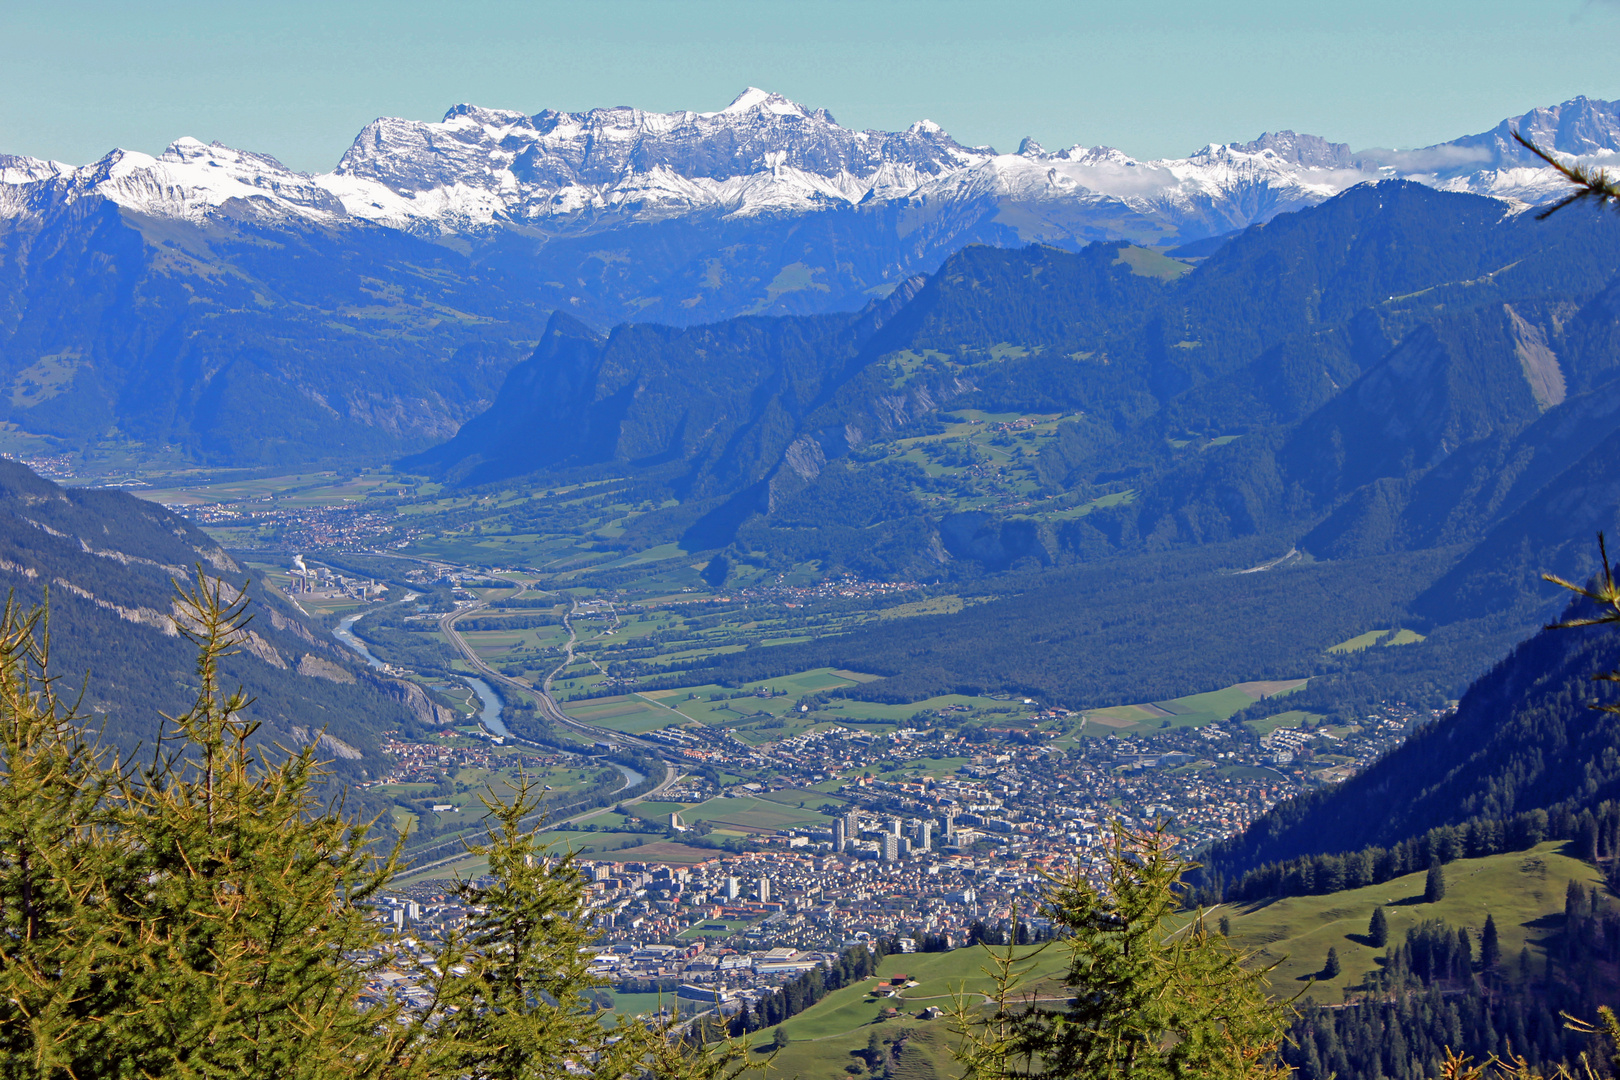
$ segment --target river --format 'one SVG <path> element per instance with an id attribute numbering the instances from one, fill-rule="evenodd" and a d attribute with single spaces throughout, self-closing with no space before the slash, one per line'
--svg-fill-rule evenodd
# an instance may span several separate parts
<path id="1" fill-rule="evenodd" d="M 482 702 L 482 709 L 478 718 L 485 728 L 495 735 L 503 738 L 509 736 L 509 731 L 501 720 L 502 702 L 491 687 L 481 678 L 470 676 L 463 676 Z M 343 618 L 333 633 L 338 640 L 357 653 L 374 669 L 382 669 L 385 665 L 372 654 L 366 644 L 352 632 L 352 625 L 367 613 L 362 611 Z"/>
<path id="2" fill-rule="evenodd" d="M 482 701 L 483 708 L 479 716 L 480 722 L 493 734 L 504 738 L 510 734 L 501 719 L 502 702 L 491 687 L 481 678 L 463 675 L 463 677 Z"/>
<path id="3" fill-rule="evenodd" d="M 342 619 L 333 633 L 338 640 L 361 656 L 373 669 L 382 669 L 385 665 L 372 654 L 366 644 L 353 634 L 351 627 L 367 612 L 363 610 Z"/>

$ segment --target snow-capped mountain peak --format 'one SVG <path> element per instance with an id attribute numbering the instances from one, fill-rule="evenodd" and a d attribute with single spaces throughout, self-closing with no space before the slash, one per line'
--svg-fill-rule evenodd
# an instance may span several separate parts
<path id="1" fill-rule="evenodd" d="M 1348 144 L 1333 143 L 1318 136 L 1297 134 L 1290 130 L 1263 133 L 1259 138 L 1243 144 L 1234 143 L 1228 144 L 1233 150 L 1253 154 L 1268 150 L 1284 161 L 1310 168 L 1350 168 L 1354 166 L 1354 154 Z"/>
<path id="2" fill-rule="evenodd" d="M 740 94 L 725 108 L 718 113 L 705 115 L 740 115 L 760 110 L 776 115 L 808 117 L 812 115 L 809 109 L 779 94 L 754 87 L 749 87 Z"/>
<path id="3" fill-rule="evenodd" d="M 1034 212 L 1013 214 L 1019 237 L 1057 242 L 1110 237 L 1200 237 L 1245 226 L 1369 179 L 1397 177 L 1524 201 L 1542 201 L 1562 190 L 1557 176 L 1526 155 L 1508 133 L 1517 127 L 1558 151 L 1601 161 L 1620 152 L 1620 105 L 1582 97 L 1507 120 L 1491 131 L 1420 150 L 1352 152 L 1346 145 L 1283 129 L 1244 143 L 1212 143 L 1185 158 L 1139 161 L 1114 148 L 1076 146 L 1053 153 L 1028 137 L 1011 156 L 959 144 L 938 125 L 924 119 L 899 132 L 848 130 L 831 114 L 751 86 L 718 112 L 651 112 L 627 106 L 530 114 L 461 103 L 436 123 L 381 117 L 363 128 L 331 174 L 312 176 L 288 169 L 273 157 L 182 137 L 157 157 L 119 150 L 82 169 L 26 158 L 0 157 L 0 216 L 38 213 L 52 205 L 97 195 L 138 213 L 199 221 L 220 213 L 271 220 L 369 223 L 430 236 L 476 236 L 512 228 L 576 233 L 681 217 L 742 218 L 891 205 L 952 207 L 971 216 L 1017 204 Z"/>

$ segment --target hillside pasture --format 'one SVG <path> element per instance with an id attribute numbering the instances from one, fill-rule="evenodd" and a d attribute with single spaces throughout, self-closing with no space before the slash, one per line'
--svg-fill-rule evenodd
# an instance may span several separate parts
<path id="1" fill-rule="evenodd" d="M 1373 646 L 1390 631 L 1386 628 L 1371 630 L 1340 642 L 1329 647 L 1326 651 L 1331 654 L 1342 655 L 1362 651 Z"/>
<path id="2" fill-rule="evenodd" d="M 874 1030 L 885 1041 L 902 1045 L 892 1070 L 880 1070 L 915 1080 L 940 1080 L 958 1074 L 951 1057 L 956 1041 L 948 1016 L 924 1021 L 915 1014 L 932 1005 L 950 1011 L 958 993 L 970 1004 L 978 1004 L 993 987 L 988 953 L 975 946 L 947 952 L 888 956 L 880 963 L 878 976 L 835 991 L 781 1026 L 792 1041 L 773 1060 L 768 1074 L 773 1078 L 845 1077 L 845 1067 L 858 1060 Z M 1059 945 L 1040 950 L 1021 949 L 1028 972 L 1025 985 L 1041 997 L 1054 997 L 1062 992 L 1054 980 L 1067 966 L 1068 953 Z M 872 991 L 901 974 L 919 984 L 902 989 L 896 998 L 875 997 Z M 896 1007 L 901 1016 L 888 1020 L 879 1019 L 882 1009 Z M 768 1032 L 755 1037 L 766 1042 Z"/>
<path id="3" fill-rule="evenodd" d="M 1592 866 L 1565 855 L 1563 842 L 1547 842 L 1531 850 L 1456 861 L 1445 865 L 1446 897 L 1434 904 L 1423 903 L 1425 872 L 1414 873 L 1384 883 L 1320 896 L 1284 898 L 1220 911 L 1231 919 L 1233 943 L 1255 953 L 1257 963 L 1277 965 L 1270 980 L 1277 993 L 1291 996 L 1323 968 L 1328 948 L 1336 947 L 1343 972 L 1331 982 L 1319 983 L 1313 991 L 1318 1000 L 1336 1000 L 1344 988 L 1358 986 L 1377 968 L 1384 950 L 1373 948 L 1364 937 L 1374 908 L 1385 906 L 1391 946 L 1403 942 L 1406 931 L 1424 919 L 1437 918 L 1470 930 L 1477 951 L 1478 935 L 1488 914 L 1494 916 L 1505 964 L 1516 964 L 1520 950 L 1529 946 L 1539 968 L 1548 926 L 1561 922 L 1567 881 L 1577 880 L 1590 888 L 1602 878 Z"/>

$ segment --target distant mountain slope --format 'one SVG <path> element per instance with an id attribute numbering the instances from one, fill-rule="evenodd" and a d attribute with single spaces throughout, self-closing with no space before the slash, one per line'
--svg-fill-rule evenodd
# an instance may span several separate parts
<path id="1" fill-rule="evenodd" d="M 900 132 L 850 131 L 820 111 L 751 89 L 722 111 L 660 114 L 625 108 L 525 114 L 457 105 L 437 124 L 383 118 L 366 127 L 332 174 L 298 174 L 267 156 L 181 138 L 159 157 L 118 150 L 83 168 L 17 157 L 0 157 L 0 416 L 73 445 L 108 436 L 178 448 L 195 459 L 234 464 L 382 457 L 421 449 L 447 436 L 491 401 L 502 375 L 534 346 L 554 310 L 601 328 L 632 320 L 687 326 L 748 314 L 810 314 L 857 309 L 971 244 L 1080 246 L 1099 239 L 1161 246 L 1229 233 L 1323 201 L 1365 180 L 1405 176 L 1433 186 L 1536 203 L 1558 193 L 1560 182 L 1502 134 L 1519 124 L 1561 151 L 1603 160 L 1618 149 L 1615 104 L 1581 98 L 1506 121 L 1500 129 L 1421 151 L 1362 151 L 1285 131 L 1164 161 L 1138 161 L 1107 147 L 1048 152 L 1028 140 L 1015 155 L 961 145 L 927 121 Z"/>
<path id="2" fill-rule="evenodd" d="M 0 461 L 0 583 L 22 605 L 39 604 L 49 595 L 52 669 L 70 687 L 84 686 L 84 710 L 104 722 L 107 742 L 125 752 L 155 743 L 163 713 L 183 712 L 195 693 L 195 649 L 176 630 L 173 581 L 195 580 L 196 566 L 234 588 L 246 586 L 254 601 L 248 637 L 222 667 L 225 683 L 242 685 L 254 699 L 246 714 L 263 725 L 254 741 L 293 747 L 325 731 L 321 747 L 338 777 L 351 780 L 377 775 L 384 765 L 379 748 L 383 730 L 416 731 L 434 715 L 423 692 L 405 683 L 374 678 L 279 594 L 247 573 L 202 532 L 169 511 L 121 492 L 61 488 L 14 462 Z"/>
<path id="3" fill-rule="evenodd" d="M 1045 494 L 1082 498 L 1130 489 L 1133 501 L 1039 528 L 991 513 L 928 516 L 914 499 L 890 499 L 895 543 L 867 545 L 891 553 L 891 572 L 917 575 L 959 559 L 999 570 L 1016 550 L 1051 564 L 1263 534 L 1299 537 L 1316 556 L 1347 557 L 1478 541 L 1575 458 L 1544 455 L 1535 470 L 1505 465 L 1501 453 L 1520 459 L 1547 432 L 1616 374 L 1608 293 L 1620 272 L 1620 223 L 1576 214 L 1539 223 L 1494 201 L 1395 181 L 1365 186 L 1237 237 L 1195 268 L 1138 247 L 1097 244 L 1083 250 L 965 248 L 932 276 L 861 315 L 736 320 L 683 330 L 627 323 L 602 338 L 559 315 L 541 347 L 512 373 L 493 406 L 448 443 L 403 463 L 467 483 L 589 464 L 612 464 L 663 483 L 681 500 L 729 498 L 728 511 L 688 538 L 690 548 L 721 546 L 742 535 L 753 549 L 838 560 L 847 543 L 814 554 L 812 504 L 836 521 L 825 487 L 850 476 L 876 490 L 892 485 L 894 467 L 870 465 L 869 447 L 900 434 L 922 434 L 942 411 L 969 408 L 1066 416 L 1037 458 Z M 689 505 L 638 522 L 644 531 L 691 520 Z M 1506 468 L 1520 479 L 1487 499 L 1481 487 Z"/>

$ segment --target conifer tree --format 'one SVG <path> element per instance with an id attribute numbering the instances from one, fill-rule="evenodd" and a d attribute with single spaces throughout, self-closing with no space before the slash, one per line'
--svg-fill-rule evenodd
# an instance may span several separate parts
<path id="1" fill-rule="evenodd" d="M 1106 855 L 1106 881 L 1100 887 L 1079 871 L 1053 881 L 1042 911 L 1068 933 L 1061 943 L 1070 953 L 1065 981 L 1074 996 L 1066 1009 L 1052 1009 L 1023 991 L 1021 979 L 1046 945 L 1020 951 L 1016 945 L 990 952 L 996 1008 L 986 1017 L 974 1002 L 959 997 L 953 1013 L 966 1080 L 1062 1080 L 1073 1077 L 1144 1080 L 1187 1076 L 1254 1079 L 1280 1076 L 1285 1071 L 1276 1058 L 1291 1010 L 1266 996 L 1266 972 L 1207 927 L 1201 913 L 1180 911 L 1180 878 L 1192 866 L 1172 853 L 1173 838 L 1161 827 L 1139 832 L 1116 823 Z"/>
<path id="2" fill-rule="evenodd" d="M 1444 871 L 1438 859 L 1433 859 L 1430 864 L 1425 880 L 1424 903 L 1436 903 L 1445 896 L 1446 886 Z"/>
<path id="3" fill-rule="evenodd" d="M 1381 905 L 1376 907 L 1369 921 L 1368 936 L 1370 944 L 1376 948 L 1382 948 L 1388 945 L 1388 920 L 1384 909 Z"/>
<path id="4" fill-rule="evenodd" d="M 74 878 L 96 873 L 114 855 L 97 835 L 108 819 L 103 801 L 112 783 L 103 754 L 85 739 L 77 711 L 59 701 L 48 668 L 48 638 L 42 632 L 40 611 L 24 612 L 9 600 L 0 619 L 0 808 L 0 1063 L 0 1075 L 57 1075 L 74 1069 L 86 1016 L 80 1002 L 93 983 L 104 938 L 90 910 L 91 894 Z"/>
<path id="5" fill-rule="evenodd" d="M 196 585 L 176 597 L 176 627 L 198 645 L 198 692 L 190 710 L 169 719 L 150 762 L 134 767 L 100 751 L 84 732 L 84 719 L 56 698 L 42 613 L 5 607 L 0 623 L 0 1078 L 274 1078 L 285 1080 L 572 1077 L 584 1070 L 604 1080 L 722 1080 L 751 1067 L 744 1048 L 725 1041 L 708 1048 L 665 1025 L 627 1024 L 609 1032 L 594 1019 L 581 946 L 591 938 L 582 882 L 569 857 L 549 859 L 519 822 L 537 808 L 532 789 L 522 785 L 513 801 L 485 800 L 494 823 L 484 846 L 494 884 L 459 890 L 478 913 L 468 933 L 447 939 L 432 960 L 439 975 L 431 1005 L 411 1018 L 387 1004 L 363 1010 L 358 1000 L 382 938 L 368 901 L 395 876 L 397 849 L 375 853 L 367 827 L 316 801 L 315 742 L 296 751 L 250 746 L 249 700 L 220 686 L 219 663 L 246 639 L 246 596 L 199 572 Z"/>
<path id="6" fill-rule="evenodd" d="M 1498 932 L 1495 924 L 1493 915 L 1488 914 L 1481 933 L 1480 948 L 1480 955 L 1482 971 L 1488 974 L 1494 970 L 1501 961 L 1501 953 Z"/>
<path id="7" fill-rule="evenodd" d="M 61 712 L 50 687 L 44 638 L 32 641 L 43 615 L 8 608 L 0 623 L 0 703 L 8 736 L 8 765 L 35 785 L 36 807 L 7 806 L 15 852 L 0 904 L 19 915 L 31 945 L 8 977 L 35 971 L 51 977 L 31 998 L 11 999 L 34 1017 L 26 1049 L 47 1076 L 98 1076 L 116 1061 L 122 1076 L 244 1076 L 311 1078 L 402 1075 L 395 1060 L 402 1043 L 391 1007 L 364 1013 L 356 1002 L 368 965 L 352 959 L 378 941 L 379 931 L 363 903 L 392 872 L 394 858 L 370 853 L 367 827 L 318 810 L 311 788 L 320 776 L 312 747 L 268 757 L 247 746 L 256 725 L 242 717 L 248 699 L 221 690 L 218 665 L 245 638 L 245 597 L 199 574 L 197 586 L 177 597 L 177 629 L 198 644 L 198 693 L 190 710 L 168 721 L 150 763 L 131 769 L 88 748 L 77 715 Z M 30 860 L 30 834 L 56 833 L 56 852 L 46 870 Z M 69 962 L 50 967 L 41 962 L 49 949 Z M 29 898 L 44 895 L 56 902 L 47 910 Z"/>
<path id="8" fill-rule="evenodd" d="M 1324 980 L 1331 980 L 1337 977 L 1341 972 L 1341 963 L 1337 953 L 1336 947 L 1330 947 L 1327 954 L 1321 975 Z"/>

